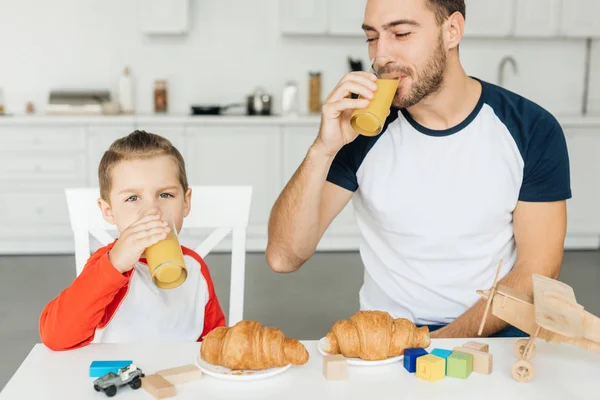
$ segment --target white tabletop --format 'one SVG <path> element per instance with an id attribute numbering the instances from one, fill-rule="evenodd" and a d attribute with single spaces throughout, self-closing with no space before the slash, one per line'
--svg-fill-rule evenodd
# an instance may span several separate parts
<path id="1" fill-rule="evenodd" d="M 536 377 L 531 383 L 518 383 L 511 378 L 511 367 L 516 360 L 513 355 L 514 339 L 476 339 L 490 344 L 490 351 L 494 357 L 494 371 L 490 376 L 473 374 L 466 380 L 448 378 L 432 383 L 420 380 L 405 370 L 401 362 L 386 366 L 370 367 L 349 366 L 349 379 L 345 381 L 326 381 L 322 373 L 322 357 L 318 351 L 316 341 L 303 341 L 310 353 L 310 359 L 304 366 L 294 367 L 275 377 L 253 382 L 228 382 L 204 375 L 201 380 L 177 386 L 178 399 L 285 399 L 358 399 L 363 400 L 428 398 L 505 400 L 513 396 L 519 399 L 571 400 L 600 398 L 600 355 L 569 346 L 537 342 L 537 355 L 532 361 L 536 369 Z M 193 363 L 199 351 L 199 344 L 193 343 L 152 345 L 144 344 L 93 344 L 78 350 L 63 352 L 53 352 L 41 345 L 36 345 L 0 394 L 0 400 L 17 399 L 107 399 L 105 395 L 94 391 L 89 373 L 89 366 L 92 360 L 131 359 L 148 375 L 162 369 Z M 142 388 L 136 391 L 123 386 L 114 397 L 120 399 L 152 399 Z M 436 347 L 450 349 L 465 343 L 466 339 L 433 340 L 429 351 Z"/>

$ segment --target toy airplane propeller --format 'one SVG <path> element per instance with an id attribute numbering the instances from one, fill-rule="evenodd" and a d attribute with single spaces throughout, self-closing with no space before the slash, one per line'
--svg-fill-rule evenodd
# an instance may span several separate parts
<path id="1" fill-rule="evenodd" d="M 569 344 L 600 353 L 600 319 L 587 311 L 577 303 L 573 289 L 569 286 L 556 280 L 536 274 L 532 274 L 533 297 L 498 283 L 499 274 L 502 266 L 501 260 L 492 288 L 488 290 L 477 290 L 478 294 L 487 301 L 478 334 L 482 334 L 489 311 L 495 316 L 529 334 L 531 338 L 518 340 L 515 345 L 515 355 L 518 359 L 512 369 L 512 375 L 515 380 L 522 382 L 530 382 L 534 377 L 536 372 L 530 360 L 535 356 L 535 341 L 537 337 L 548 342 Z"/>

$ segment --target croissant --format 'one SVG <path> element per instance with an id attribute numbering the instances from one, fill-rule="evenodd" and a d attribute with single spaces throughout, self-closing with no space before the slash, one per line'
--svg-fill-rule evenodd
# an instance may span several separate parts
<path id="1" fill-rule="evenodd" d="M 232 327 L 220 327 L 213 330 L 204 337 L 201 347 L 201 358 L 210 364 L 223 366 L 235 370 L 259 370 L 285 366 L 290 364 L 299 365 L 304 364 L 308 361 L 309 355 L 307 349 L 298 340 L 285 337 L 281 330 L 276 328 L 264 327 L 257 321 L 241 321 Z"/>
<path id="2" fill-rule="evenodd" d="M 429 327 L 418 328 L 411 321 L 403 318 L 393 319 L 387 312 L 379 311 L 359 311 L 348 320 L 337 321 L 332 327 L 331 331 L 326 335 L 326 352 L 332 354 L 341 354 L 346 357 L 355 358 L 372 361 L 403 355 L 406 348 L 427 348 L 430 344 Z"/>

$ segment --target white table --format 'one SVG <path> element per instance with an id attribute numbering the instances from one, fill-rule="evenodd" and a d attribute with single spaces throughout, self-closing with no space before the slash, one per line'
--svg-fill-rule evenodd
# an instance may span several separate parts
<path id="1" fill-rule="evenodd" d="M 386 366 L 372 367 L 349 367 L 349 380 L 340 382 L 326 381 L 322 374 L 322 358 L 316 347 L 317 341 L 303 341 L 310 353 L 310 361 L 302 367 L 294 367 L 273 378 L 251 382 L 228 382 L 204 375 L 201 380 L 178 386 L 178 399 L 228 399 L 311 399 L 359 399 L 363 400 L 435 398 L 444 399 L 465 399 L 506 400 L 512 397 L 519 399 L 571 400 L 600 398 L 600 355 L 569 346 L 537 342 L 537 355 L 532 361 L 536 369 L 536 377 L 531 383 L 518 383 L 511 378 L 511 368 L 515 360 L 513 353 L 514 339 L 478 339 L 490 344 L 490 351 L 494 356 L 494 370 L 491 376 L 473 374 L 466 380 L 448 378 L 434 383 L 422 381 L 406 371 L 401 362 Z M 32 399 L 108 399 L 103 393 L 96 393 L 92 386 L 93 378 L 88 377 L 90 361 L 100 359 L 132 359 L 147 375 L 162 369 L 193 363 L 199 351 L 199 344 L 195 343 L 172 344 L 94 345 L 68 352 L 53 352 L 38 344 L 34 348 L 0 394 L 0 400 Z M 135 391 L 126 386 L 117 392 L 116 399 L 152 399 L 143 389 Z M 450 349 L 467 342 L 463 339 L 432 340 L 430 350 L 436 347 Z"/>

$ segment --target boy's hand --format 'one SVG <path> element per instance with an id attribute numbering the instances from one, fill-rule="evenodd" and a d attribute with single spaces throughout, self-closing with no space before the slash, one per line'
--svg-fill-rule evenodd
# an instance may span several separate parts
<path id="1" fill-rule="evenodd" d="M 141 217 L 121 233 L 119 239 L 109 253 L 109 258 L 113 266 L 121 273 L 130 271 L 141 256 L 146 248 L 166 238 L 170 230 L 167 223 L 161 220 L 159 214 L 152 214 Z"/>

